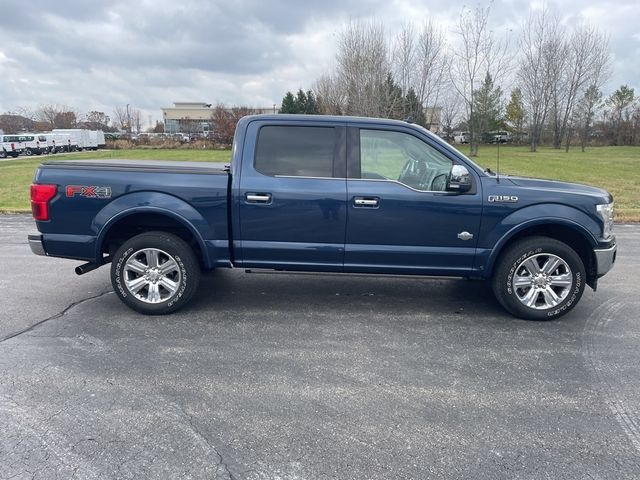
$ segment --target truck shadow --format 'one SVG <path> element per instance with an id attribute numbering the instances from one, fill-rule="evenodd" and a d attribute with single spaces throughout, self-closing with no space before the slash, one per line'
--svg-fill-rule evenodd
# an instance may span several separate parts
<path id="1" fill-rule="evenodd" d="M 489 282 L 460 279 L 363 275 L 319 274 L 272 272 L 262 271 L 247 273 L 242 270 L 208 272 L 203 275 L 198 293 L 187 309 L 203 313 L 207 311 L 223 314 L 240 310 L 268 313 L 309 313 L 336 315 L 370 313 L 389 316 L 425 314 L 434 315 L 462 315 L 469 314 L 510 319 L 494 298 Z"/>

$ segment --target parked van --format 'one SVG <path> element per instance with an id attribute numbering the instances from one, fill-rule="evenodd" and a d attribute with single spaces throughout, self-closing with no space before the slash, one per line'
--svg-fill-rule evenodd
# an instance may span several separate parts
<path id="1" fill-rule="evenodd" d="M 16 157 L 23 152 L 23 147 L 19 140 L 18 135 L 0 135 L 0 158 L 6 158 L 9 156 Z"/>
<path id="2" fill-rule="evenodd" d="M 35 133 L 26 133 L 17 135 L 18 140 L 22 145 L 23 153 L 28 156 L 34 155 L 39 155 L 43 153 L 48 153 L 47 143 L 47 139 L 43 134 Z"/>
<path id="3" fill-rule="evenodd" d="M 470 132 L 458 132 L 454 134 L 454 142 L 456 143 L 465 144 L 470 142 Z"/>

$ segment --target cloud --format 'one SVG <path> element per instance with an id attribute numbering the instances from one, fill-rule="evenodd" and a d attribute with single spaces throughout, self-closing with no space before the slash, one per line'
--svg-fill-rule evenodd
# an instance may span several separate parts
<path id="1" fill-rule="evenodd" d="M 431 18 L 443 25 L 451 42 L 456 38 L 452 31 L 463 2 L 412 0 L 325 0 L 321 2 L 239 0 L 235 1 L 185 0 L 179 2 L 164 0 L 89 2 L 82 0 L 32 0 L 27 8 L 21 0 L 4 0 L 3 17 L 3 39 L 0 48 L 0 112 L 47 103 L 67 104 L 83 111 L 102 110 L 110 114 L 115 106 L 130 103 L 159 119 L 161 107 L 176 101 L 222 102 L 266 107 L 279 102 L 286 91 L 310 87 L 319 75 L 331 69 L 334 61 L 337 36 L 343 25 L 351 19 L 376 19 L 383 22 L 388 32 L 394 32 L 405 22 L 421 23 Z M 640 29 L 637 24 L 638 8 L 634 1 L 611 2 L 568 0 L 558 10 L 568 18 L 594 23 L 610 35 L 614 59 L 614 72 L 609 87 L 625 83 L 640 89 Z M 513 35 L 533 4 L 522 0 L 496 0 L 492 6 L 494 29 L 512 29 Z"/>

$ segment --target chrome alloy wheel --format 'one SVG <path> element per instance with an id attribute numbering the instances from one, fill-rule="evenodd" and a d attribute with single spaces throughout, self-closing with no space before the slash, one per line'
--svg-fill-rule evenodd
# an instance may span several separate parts
<path id="1" fill-rule="evenodd" d="M 561 258 L 552 254 L 540 253 L 525 259 L 516 269 L 512 281 L 512 286 L 519 301 L 527 307 L 540 310 L 548 309 L 558 306 L 569 294 L 573 281 L 573 276 L 569 265 Z"/>
<path id="2" fill-rule="evenodd" d="M 153 248 L 146 248 L 136 252 L 129 257 L 124 266 L 123 272 L 124 282 L 128 291 L 138 299 L 146 303 L 156 304 L 167 301 L 177 294 L 182 280 L 181 270 L 177 262 L 172 256 L 161 250 Z"/>

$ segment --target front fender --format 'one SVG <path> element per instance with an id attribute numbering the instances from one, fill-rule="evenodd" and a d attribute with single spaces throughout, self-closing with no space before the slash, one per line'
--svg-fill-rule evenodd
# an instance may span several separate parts
<path id="1" fill-rule="evenodd" d="M 120 220 L 130 215 L 142 213 L 153 213 L 165 215 L 179 222 L 189 229 L 196 239 L 203 254 L 203 262 L 208 268 L 213 264 L 210 257 L 210 253 L 205 240 L 216 238 L 215 233 L 204 217 L 192 206 L 183 200 L 168 194 L 144 191 L 120 196 L 102 208 L 94 218 L 92 224 L 92 230 L 97 233 L 95 245 L 96 262 L 101 260 L 103 243 L 111 227 Z"/>
<path id="2" fill-rule="evenodd" d="M 483 225 L 481 239 L 479 243 L 476 258 L 476 268 L 483 276 L 490 277 L 496 260 L 503 248 L 514 236 L 527 229 L 534 227 L 548 225 L 557 225 L 567 227 L 579 234 L 594 248 L 598 245 L 597 235 L 601 228 L 599 224 L 592 218 L 580 210 L 566 205 L 556 204 L 537 204 L 517 210 L 494 223 L 488 222 Z"/>

